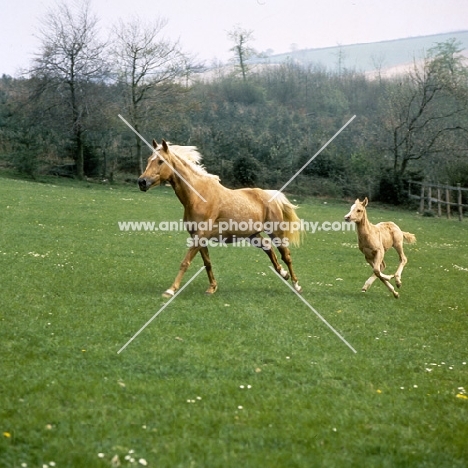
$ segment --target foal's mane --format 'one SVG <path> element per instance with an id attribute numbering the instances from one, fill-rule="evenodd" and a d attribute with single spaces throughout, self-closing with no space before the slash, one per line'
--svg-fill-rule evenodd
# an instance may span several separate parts
<path id="1" fill-rule="evenodd" d="M 173 145 L 169 143 L 168 144 L 171 152 L 178 160 L 184 164 L 189 166 L 194 172 L 200 175 L 215 179 L 219 181 L 219 176 L 212 174 L 208 173 L 205 167 L 201 164 L 202 156 L 199 152 L 195 146 L 189 146 Z"/>

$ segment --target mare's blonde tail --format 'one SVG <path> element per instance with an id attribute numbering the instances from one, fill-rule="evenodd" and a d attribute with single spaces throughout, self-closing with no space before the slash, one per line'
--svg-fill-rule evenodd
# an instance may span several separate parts
<path id="1" fill-rule="evenodd" d="M 291 245 L 299 246 L 301 242 L 302 238 L 303 230 L 302 223 L 300 219 L 296 213 L 297 206 L 291 203 L 283 193 L 277 191 L 267 190 L 272 196 L 275 195 L 275 200 L 281 208 L 283 215 L 284 221 L 288 222 L 288 230 L 285 231 L 285 236 Z"/>
<path id="2" fill-rule="evenodd" d="M 416 242 L 416 237 L 414 234 L 407 232 L 403 232 L 403 236 L 405 241 L 411 244 Z"/>

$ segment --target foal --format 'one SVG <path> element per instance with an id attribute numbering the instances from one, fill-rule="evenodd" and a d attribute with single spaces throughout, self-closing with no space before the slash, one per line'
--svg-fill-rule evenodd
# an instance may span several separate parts
<path id="1" fill-rule="evenodd" d="M 362 202 L 357 198 L 349 213 L 345 216 L 345 220 L 349 222 L 354 221 L 357 227 L 358 241 L 359 248 L 373 269 L 373 274 L 365 283 L 361 292 L 366 292 L 377 277 L 381 280 L 393 294 L 395 298 L 399 298 L 399 294 L 389 282 L 394 276 L 397 288 L 401 287 L 401 276 L 403 269 L 407 262 L 403 249 L 403 240 L 413 244 L 416 240 L 415 235 L 407 232 L 403 232 L 394 222 L 382 222 L 374 225 L 368 221 L 366 210 L 368 203 L 367 196 Z M 384 260 L 385 252 L 393 246 L 398 253 L 400 260 L 399 265 L 394 275 L 385 275 L 383 272 L 386 266 Z"/>

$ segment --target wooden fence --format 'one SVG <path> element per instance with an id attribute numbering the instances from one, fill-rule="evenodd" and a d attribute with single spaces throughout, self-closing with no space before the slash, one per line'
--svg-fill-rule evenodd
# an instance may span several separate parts
<path id="1" fill-rule="evenodd" d="M 458 184 L 454 186 L 413 181 L 409 181 L 409 198 L 420 200 L 419 212 L 424 213 L 426 206 L 428 211 L 432 212 L 435 205 L 437 208 L 437 214 L 440 218 L 442 215 L 442 205 L 445 205 L 445 209 L 447 218 L 451 218 L 451 207 L 456 207 L 458 212 L 458 217 L 460 221 L 463 219 L 463 208 L 468 208 L 468 204 L 463 204 L 463 199 L 462 192 L 468 192 L 468 188 L 463 188 Z M 411 192 L 419 185 L 419 194 Z"/>

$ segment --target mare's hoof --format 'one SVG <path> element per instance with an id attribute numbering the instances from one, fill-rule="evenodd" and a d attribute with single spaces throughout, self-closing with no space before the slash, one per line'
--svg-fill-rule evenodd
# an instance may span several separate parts
<path id="1" fill-rule="evenodd" d="M 299 283 L 293 283 L 294 290 L 299 294 L 302 294 L 303 290 L 303 288 L 302 287 L 297 284 Z"/>
<path id="2" fill-rule="evenodd" d="M 282 278 L 286 281 L 288 281 L 290 277 L 290 276 L 288 272 L 282 268 L 281 269 L 279 273 Z"/>
<path id="3" fill-rule="evenodd" d="M 214 294 L 217 290 L 218 287 L 216 286 L 212 287 L 210 286 L 205 292 L 206 295 L 210 296 Z"/>
<path id="4" fill-rule="evenodd" d="M 174 296 L 175 294 L 175 292 L 173 290 L 169 289 L 165 291 L 162 295 L 162 297 L 166 298 L 170 298 Z"/>

